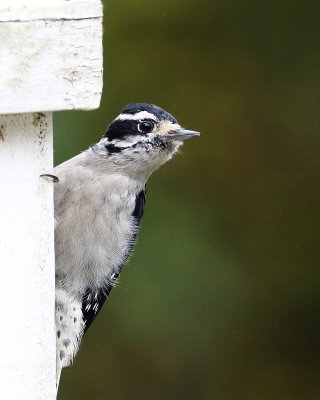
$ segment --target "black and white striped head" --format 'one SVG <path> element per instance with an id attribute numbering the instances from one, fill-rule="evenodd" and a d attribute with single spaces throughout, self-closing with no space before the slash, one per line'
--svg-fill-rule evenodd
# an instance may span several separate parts
<path id="1" fill-rule="evenodd" d="M 198 136 L 199 132 L 192 131 L 183 129 L 172 115 L 161 108 L 152 104 L 137 103 L 127 105 L 117 117 L 110 124 L 101 140 L 98 144 L 100 154 L 103 152 L 113 159 L 116 164 L 127 163 L 131 165 L 134 163 L 136 168 L 140 162 L 142 168 L 148 168 L 154 170 L 171 158 L 181 145 L 183 141 L 194 136 Z"/>

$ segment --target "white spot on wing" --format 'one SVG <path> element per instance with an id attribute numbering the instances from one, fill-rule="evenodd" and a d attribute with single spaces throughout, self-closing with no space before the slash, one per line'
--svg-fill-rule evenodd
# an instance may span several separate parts
<path id="1" fill-rule="evenodd" d="M 94 312 L 97 313 L 99 305 L 99 303 L 95 303 L 93 307 Z"/>

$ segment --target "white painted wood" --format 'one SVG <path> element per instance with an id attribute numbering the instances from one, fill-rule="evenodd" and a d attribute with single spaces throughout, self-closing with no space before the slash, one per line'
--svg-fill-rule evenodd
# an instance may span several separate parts
<path id="1" fill-rule="evenodd" d="M 44 1 L 34 0 L 15 0 L 7 1 L 1 0 L 0 8 L 1 6 L 0 21 L 32 21 L 46 19 L 62 19 L 66 20 L 94 18 L 98 18 L 102 17 L 102 3 L 98 0 L 48 0 Z"/>
<path id="2" fill-rule="evenodd" d="M 0 399 L 11 400 L 55 400 L 55 343 L 54 320 L 54 257 L 53 234 L 53 182 L 48 178 L 41 178 L 40 174 L 50 171 L 53 163 L 52 150 L 52 113 L 30 113 L 17 115 L 0 115 L 0 180 L 1 184 L 0 201 L 0 276 L 1 288 L 0 292 L 1 316 L 0 343 Z"/>
<path id="3" fill-rule="evenodd" d="M 53 181 L 40 175 L 51 171 L 53 162 L 52 139 L 52 114 L 47 111 L 74 109 L 93 109 L 99 106 L 102 89 L 102 8 L 100 0 L 0 0 L 0 205 L 0 300 L 1 310 L 0 349 L 0 399 L 11 400 L 52 400 L 56 398 L 55 375 L 54 275 Z"/>
<path id="4" fill-rule="evenodd" d="M 102 7 L 99 0 L 20 0 L 2 0 L 0 10 L 0 113 L 21 113 L 39 111 L 48 111 L 78 109 L 93 109 L 99 106 L 102 88 Z"/>

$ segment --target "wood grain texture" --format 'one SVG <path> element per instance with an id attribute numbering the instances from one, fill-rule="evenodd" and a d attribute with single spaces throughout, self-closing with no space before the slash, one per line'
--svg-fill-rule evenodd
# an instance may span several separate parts
<path id="1" fill-rule="evenodd" d="M 51 0 L 47 2 L 38 1 L 10 3 L 10 7 L 0 6 L 0 113 L 21 113 L 39 111 L 48 111 L 78 109 L 87 110 L 97 108 L 100 103 L 102 88 L 102 10 L 100 1 L 94 0 L 72 0 L 68 1 L 58 0 Z"/>

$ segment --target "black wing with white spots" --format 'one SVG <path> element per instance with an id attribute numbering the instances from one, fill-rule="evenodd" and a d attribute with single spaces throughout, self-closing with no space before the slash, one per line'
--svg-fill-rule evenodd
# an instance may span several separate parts
<path id="1" fill-rule="evenodd" d="M 108 279 L 108 284 L 99 290 L 88 290 L 83 297 L 82 304 L 82 312 L 84 324 L 84 331 L 85 333 L 99 312 L 106 300 L 112 288 L 116 283 L 120 272 L 125 264 L 123 264 L 119 269 L 119 273 L 113 273 Z M 144 212 L 145 203 L 146 199 L 146 188 L 137 195 L 135 207 L 132 215 L 135 219 L 137 227 L 140 227 L 141 220 Z M 128 258 L 131 252 L 134 245 L 133 243 L 126 258 Z M 134 243 L 135 241 L 138 233 L 137 231 L 134 237 Z"/>
<path id="2" fill-rule="evenodd" d="M 82 304 L 82 312 L 84 324 L 84 331 L 85 333 L 95 318 L 102 307 L 110 292 L 113 286 L 108 284 L 108 287 L 96 291 L 88 290 L 83 297 Z M 119 274 L 114 274 L 114 279 L 116 280 Z"/>

